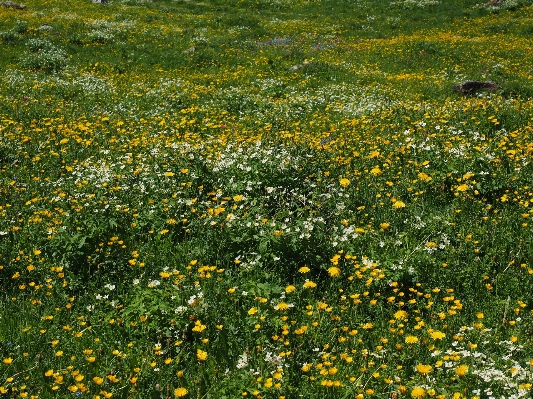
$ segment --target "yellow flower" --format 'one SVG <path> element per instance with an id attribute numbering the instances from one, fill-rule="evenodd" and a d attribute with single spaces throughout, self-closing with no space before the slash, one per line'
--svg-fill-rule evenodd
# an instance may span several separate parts
<path id="1" fill-rule="evenodd" d="M 393 205 L 393 209 L 398 209 L 407 207 L 406 206 L 406 204 L 404 202 L 400 201 L 395 201 Z"/>
<path id="2" fill-rule="evenodd" d="M 208 353 L 207 352 L 200 349 L 198 349 L 196 355 L 198 360 L 201 361 L 205 361 L 207 359 L 208 355 Z"/>
<path id="3" fill-rule="evenodd" d="M 468 371 L 469 367 L 466 365 L 459 365 L 455 370 L 456 374 L 460 377 L 463 377 Z"/>
<path id="4" fill-rule="evenodd" d="M 248 315 L 253 315 L 257 313 L 258 311 L 258 309 L 254 307 L 250 308 L 248 311 Z"/>
<path id="5" fill-rule="evenodd" d="M 417 399 L 423 398 L 426 396 L 426 392 L 424 388 L 422 387 L 414 387 L 411 392 L 411 394 L 412 398 Z"/>
<path id="6" fill-rule="evenodd" d="M 104 379 L 101 377 L 95 376 L 97 377 L 93 377 L 93 381 L 98 385 L 100 385 L 103 383 Z"/>
<path id="7" fill-rule="evenodd" d="M 317 284 L 312 281 L 306 280 L 303 285 L 304 288 L 315 288 Z"/>
<path id="8" fill-rule="evenodd" d="M 445 338 L 446 335 L 443 333 L 439 331 L 434 331 L 430 333 L 431 337 L 435 340 L 439 340 Z"/>
<path id="9" fill-rule="evenodd" d="M 192 331 L 195 332 L 200 333 L 205 330 L 207 326 L 202 324 L 203 323 L 199 320 L 195 321 L 195 327 L 192 328 Z"/>
<path id="10" fill-rule="evenodd" d="M 310 268 L 306 266 L 302 266 L 304 267 L 301 267 L 297 270 L 301 273 L 304 274 L 310 271 Z"/>
<path id="11" fill-rule="evenodd" d="M 188 392 L 186 388 L 176 388 L 174 391 L 174 395 L 179 398 L 181 398 L 185 397 L 188 393 Z"/>
<path id="12" fill-rule="evenodd" d="M 433 368 L 429 365 L 419 364 L 416 367 L 416 369 L 420 374 L 425 375 L 426 375 L 432 372 Z"/>
<path id="13" fill-rule="evenodd" d="M 413 344 L 418 343 L 419 339 L 415 336 L 410 335 L 405 338 L 405 343 L 409 344 Z"/>
<path id="14" fill-rule="evenodd" d="M 346 179 L 347 178 L 342 178 L 340 181 L 340 185 L 345 188 L 350 185 L 350 180 Z"/>
<path id="15" fill-rule="evenodd" d="M 407 319 L 408 315 L 406 311 L 402 310 L 397 310 L 399 311 L 395 312 L 394 317 L 397 320 L 403 320 Z"/>
<path id="16" fill-rule="evenodd" d="M 11 364 L 13 362 L 13 358 L 10 357 L 8 358 L 3 359 L 3 363 L 6 364 Z"/>
<path id="17" fill-rule="evenodd" d="M 340 275 L 341 274 L 341 270 L 337 267 L 333 266 L 333 267 L 328 268 L 328 272 L 331 277 L 336 277 Z"/>
<path id="18" fill-rule="evenodd" d="M 377 176 L 383 173 L 380 169 L 379 166 L 375 166 L 370 172 L 373 176 Z"/>
<path id="19" fill-rule="evenodd" d="M 296 287 L 292 285 L 290 285 L 286 287 L 285 290 L 286 293 L 291 293 L 295 291 L 296 289 Z"/>

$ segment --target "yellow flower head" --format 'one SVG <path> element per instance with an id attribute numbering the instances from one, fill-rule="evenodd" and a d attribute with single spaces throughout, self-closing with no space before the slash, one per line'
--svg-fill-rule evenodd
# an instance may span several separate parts
<path id="1" fill-rule="evenodd" d="M 208 353 L 207 352 L 200 349 L 198 349 L 196 355 L 198 360 L 201 361 L 205 361 L 207 359 L 208 355 Z"/>
<path id="2" fill-rule="evenodd" d="M 404 202 L 400 201 L 395 201 L 393 205 L 393 209 L 398 209 L 405 208 L 406 206 L 406 204 Z"/>
<path id="3" fill-rule="evenodd" d="M 413 344 L 418 343 L 419 339 L 415 336 L 410 335 L 405 338 L 405 343 L 409 344 Z"/>
<path id="4" fill-rule="evenodd" d="M 331 277 L 336 277 L 340 275 L 341 274 L 341 270 L 337 267 L 333 266 L 333 267 L 328 268 L 328 272 Z"/>
<path id="5" fill-rule="evenodd" d="M 342 178 L 339 183 L 340 183 L 341 186 L 345 188 L 349 186 L 350 184 L 350 180 L 346 179 L 347 178 Z"/>
<path id="6" fill-rule="evenodd" d="M 258 311 L 258 309 L 254 307 L 250 308 L 248 311 L 248 315 L 253 315 L 257 313 Z"/>
<path id="7" fill-rule="evenodd" d="M 432 372 L 433 368 L 429 365 L 419 364 L 416 367 L 416 369 L 420 374 L 425 375 L 426 375 Z"/>
<path id="8" fill-rule="evenodd" d="M 457 376 L 462 377 L 466 374 L 467 374 L 469 367 L 466 365 L 459 365 L 456 369 L 455 371 L 457 375 Z"/>
<path id="9" fill-rule="evenodd" d="M 416 387 L 413 388 L 411 392 L 411 397 L 415 399 L 420 399 L 425 397 L 426 396 L 426 392 L 424 388 L 416 386 Z"/>
<path id="10" fill-rule="evenodd" d="M 434 331 L 429 335 L 435 340 L 439 340 L 445 338 L 446 335 L 442 332 L 438 331 Z"/>
<path id="11" fill-rule="evenodd" d="M 296 287 L 292 285 L 290 285 L 286 287 L 285 290 L 286 293 L 291 293 L 295 291 L 296 289 Z"/>
<path id="12" fill-rule="evenodd" d="M 174 395 L 179 398 L 181 398 L 185 397 L 188 393 L 188 392 L 186 388 L 176 388 L 174 391 Z"/>

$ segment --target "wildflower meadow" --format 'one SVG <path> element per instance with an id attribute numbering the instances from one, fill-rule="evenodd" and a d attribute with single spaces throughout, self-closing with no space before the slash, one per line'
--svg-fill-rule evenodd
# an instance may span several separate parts
<path id="1" fill-rule="evenodd" d="M 470 0 L 111 0 L 99 4 L 86 0 L 28 0 L 21 9 L 0 1 L 0 398 L 213 398 L 500 399 L 533 397 L 533 5 L 531 0 L 480 1 Z M 490 90 L 463 92 L 453 87 L 467 81 L 489 82 Z"/>

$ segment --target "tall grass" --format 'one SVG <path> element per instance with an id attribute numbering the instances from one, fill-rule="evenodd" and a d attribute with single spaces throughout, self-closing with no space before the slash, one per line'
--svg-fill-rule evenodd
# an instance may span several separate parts
<path id="1" fill-rule="evenodd" d="M 76 1 L 28 1 L 26 11 L 0 7 L 0 296 L 0 396 L 14 398 L 88 397 L 93 398 L 299 398 L 530 398 L 533 376 L 532 334 L 533 246 L 531 230 L 533 126 L 531 35 L 532 3 L 510 0 L 497 7 L 466 0 L 334 1 L 113 1 L 101 5 Z M 467 80 L 494 81 L 501 90 L 460 95 L 452 87 Z"/>

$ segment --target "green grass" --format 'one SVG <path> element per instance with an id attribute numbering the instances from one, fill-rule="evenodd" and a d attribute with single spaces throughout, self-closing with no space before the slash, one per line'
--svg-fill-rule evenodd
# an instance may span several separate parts
<path id="1" fill-rule="evenodd" d="M 472 1 L 285 1 L 112 1 L 103 6 L 86 2 L 27 1 L 27 11 L 0 7 L 0 318 L 0 397 L 190 398 L 530 398 L 533 368 L 532 338 L 533 244 L 531 232 L 533 125 L 531 30 L 532 6 L 530 1 L 508 0 L 500 7 L 488 7 Z M 501 90 L 462 96 L 452 88 L 465 80 L 494 81 Z"/>

